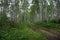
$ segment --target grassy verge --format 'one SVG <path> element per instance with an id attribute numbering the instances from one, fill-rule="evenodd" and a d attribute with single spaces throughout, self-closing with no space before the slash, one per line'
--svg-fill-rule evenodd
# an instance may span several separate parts
<path id="1" fill-rule="evenodd" d="M 5 29 L 7 30 L 3 29 L 5 30 L 1 29 L 0 30 L 0 40 L 46 40 L 46 38 L 42 36 L 42 35 L 38 33 L 33 31 L 32 29 L 28 28 L 29 27 L 25 24 L 21 24 L 19 28 L 15 28 Z"/>

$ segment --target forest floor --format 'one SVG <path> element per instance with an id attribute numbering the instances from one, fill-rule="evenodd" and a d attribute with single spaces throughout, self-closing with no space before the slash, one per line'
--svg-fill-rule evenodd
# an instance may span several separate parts
<path id="1" fill-rule="evenodd" d="M 60 40 L 60 31 L 56 31 L 56 29 L 49 28 L 37 26 L 35 25 L 29 25 L 29 29 L 30 28 L 36 32 L 39 33 L 45 37 L 46 37 L 47 40 Z M 60 30 L 60 29 L 59 28 L 59 30 Z"/>

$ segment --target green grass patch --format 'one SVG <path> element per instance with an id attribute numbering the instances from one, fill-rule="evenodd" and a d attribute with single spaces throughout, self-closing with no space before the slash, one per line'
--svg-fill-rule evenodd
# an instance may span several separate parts
<path id="1" fill-rule="evenodd" d="M 47 22 L 36 22 L 35 25 L 43 27 L 51 28 L 55 29 L 54 28 L 60 29 L 60 24 L 58 24 Z"/>
<path id="2" fill-rule="evenodd" d="M 0 40 L 45 40 L 47 39 L 40 34 L 36 32 L 29 28 L 28 28 L 27 24 L 21 24 L 19 28 L 12 28 L 4 30 L 2 28 L 0 31 Z"/>

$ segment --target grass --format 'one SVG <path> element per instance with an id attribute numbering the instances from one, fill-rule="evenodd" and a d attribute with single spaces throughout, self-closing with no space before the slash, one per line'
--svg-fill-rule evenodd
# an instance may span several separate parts
<path id="1" fill-rule="evenodd" d="M 27 24 L 22 24 L 18 27 L 20 28 L 15 28 L 5 29 L 7 30 L 3 29 L 5 30 L 1 29 L 0 30 L 0 40 L 45 40 L 47 39 L 40 34 L 36 32 L 29 28 L 28 28 Z"/>
<path id="2" fill-rule="evenodd" d="M 0 28 L 0 40 L 48 40 L 44 37 L 44 35 L 40 34 L 40 33 L 36 32 L 30 28 L 28 27 L 28 23 L 20 24 L 20 26 L 19 27 L 10 27 L 9 25 L 7 29 L 6 26 L 2 28 Z M 56 23 L 44 22 L 44 23 L 41 23 L 41 22 L 36 22 L 36 23 L 29 23 L 29 24 L 32 24 L 32 25 L 37 25 L 37 26 L 46 27 L 46 28 L 52 28 L 52 29 L 56 29 L 58 31 L 57 29 L 60 29 L 60 24 L 55 24 Z M 46 34 L 51 34 L 43 30 L 40 31 L 46 33 Z M 52 35 L 52 34 L 51 35 Z"/>
<path id="3" fill-rule="evenodd" d="M 36 22 L 35 25 L 36 25 L 48 28 L 59 29 L 60 29 L 60 24 L 58 24 L 47 22 L 42 23 L 40 22 Z"/>

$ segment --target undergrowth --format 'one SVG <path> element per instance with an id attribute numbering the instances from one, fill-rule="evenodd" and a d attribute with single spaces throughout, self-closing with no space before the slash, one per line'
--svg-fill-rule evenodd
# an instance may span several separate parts
<path id="1" fill-rule="evenodd" d="M 28 28 L 27 24 L 22 24 L 18 27 L 20 28 L 16 28 L 4 29 L 0 29 L 0 40 L 45 40 L 47 39 L 40 34 L 36 32 L 29 28 Z"/>

